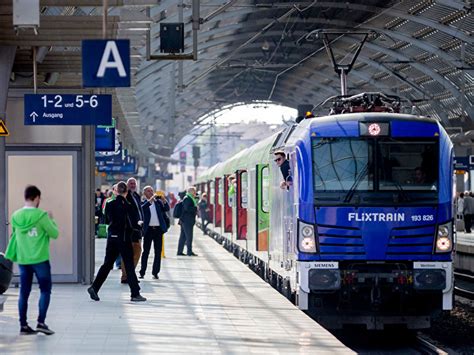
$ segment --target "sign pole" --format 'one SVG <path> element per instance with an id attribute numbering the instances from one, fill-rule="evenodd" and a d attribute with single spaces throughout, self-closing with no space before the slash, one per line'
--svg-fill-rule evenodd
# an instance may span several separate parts
<path id="1" fill-rule="evenodd" d="M 108 7 L 108 0 L 103 0 L 103 12 L 102 21 L 103 29 L 102 33 L 103 39 L 106 39 L 107 37 L 107 33 Z"/>
<path id="2" fill-rule="evenodd" d="M 34 94 L 38 93 L 37 92 L 37 63 L 36 59 L 37 55 L 37 50 L 36 46 L 33 46 L 33 67 L 33 74 L 34 90 Z"/>

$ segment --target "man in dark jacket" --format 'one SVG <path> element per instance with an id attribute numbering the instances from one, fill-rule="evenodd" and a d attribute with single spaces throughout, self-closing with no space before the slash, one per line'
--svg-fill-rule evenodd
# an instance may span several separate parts
<path id="1" fill-rule="evenodd" d="M 91 298 L 96 301 L 100 300 L 98 293 L 113 266 L 115 261 L 120 254 L 124 265 L 123 268 L 127 270 L 127 279 L 131 292 L 131 301 L 136 302 L 146 301 L 146 299 L 140 295 L 140 289 L 133 265 L 133 256 L 132 241 L 131 237 L 133 229 L 129 216 L 131 207 L 125 197 L 127 196 L 127 185 L 123 182 L 119 182 L 116 186 L 117 196 L 115 200 L 110 202 L 106 206 L 105 213 L 106 221 L 108 224 L 108 235 L 106 248 L 106 252 L 103 265 L 100 268 L 93 283 L 87 290 Z"/>
<path id="2" fill-rule="evenodd" d="M 143 251 L 141 261 L 140 278 L 143 279 L 146 272 L 148 258 L 152 242 L 154 246 L 154 258 L 152 270 L 152 275 L 154 279 L 159 279 L 158 273 L 160 272 L 161 264 L 161 256 L 163 244 L 163 234 L 166 233 L 169 227 L 169 219 L 165 213 L 171 209 L 163 195 L 161 198 L 154 194 L 153 188 L 150 186 L 146 186 L 143 191 L 144 195 L 147 200 L 142 204 L 142 208 L 144 216 L 144 223 L 143 230 L 144 236 Z"/>
<path id="3" fill-rule="evenodd" d="M 187 191 L 186 195 L 183 200 L 183 211 L 179 221 L 181 228 L 180 238 L 179 238 L 177 255 L 183 255 L 184 246 L 186 243 L 187 249 L 187 256 L 198 256 L 192 250 L 193 232 L 193 228 L 195 223 L 197 212 L 196 190 L 195 187 L 189 187 Z"/>
<path id="4" fill-rule="evenodd" d="M 132 237 L 133 255 L 134 271 L 141 256 L 142 249 L 141 244 L 142 233 L 143 219 L 143 211 L 141 205 L 141 197 L 136 191 L 137 186 L 137 182 L 135 178 L 129 178 L 127 182 L 128 193 L 126 197 L 131 206 L 131 210 L 129 215 L 133 228 Z M 122 263 L 122 270 L 121 283 L 127 283 L 127 272 Z"/>

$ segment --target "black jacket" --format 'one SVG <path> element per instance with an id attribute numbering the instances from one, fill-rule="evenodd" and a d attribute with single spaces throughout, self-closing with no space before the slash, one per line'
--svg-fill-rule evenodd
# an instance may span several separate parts
<path id="1" fill-rule="evenodd" d="M 142 210 L 140 197 L 138 193 L 129 191 L 127 195 L 127 200 L 130 205 L 130 211 L 129 215 L 130 219 L 133 229 L 132 240 L 137 243 L 142 237 L 142 228 L 138 225 L 138 221 L 143 220 L 143 210 Z"/>
<path id="2" fill-rule="evenodd" d="M 194 225 L 196 220 L 197 210 L 197 208 L 191 198 L 187 197 L 186 196 L 182 202 L 183 204 L 183 209 L 182 214 L 180 218 L 180 222 L 186 224 L 190 225 Z"/>
<path id="3" fill-rule="evenodd" d="M 108 237 L 117 236 L 117 240 L 125 242 L 131 240 L 131 236 L 133 229 L 129 218 L 130 204 L 125 198 L 121 196 L 117 196 L 115 200 L 111 201 L 106 204 L 105 211 L 106 222 L 108 225 Z"/>
<path id="4" fill-rule="evenodd" d="M 167 217 L 166 212 L 170 210 L 169 204 L 160 200 L 155 200 L 154 204 L 157 214 L 160 225 L 161 230 L 166 233 L 169 227 L 170 223 L 168 216 Z M 142 203 L 142 208 L 144 216 L 143 234 L 146 234 L 150 221 L 151 217 L 151 213 L 149 208 L 151 204 L 148 200 Z"/>

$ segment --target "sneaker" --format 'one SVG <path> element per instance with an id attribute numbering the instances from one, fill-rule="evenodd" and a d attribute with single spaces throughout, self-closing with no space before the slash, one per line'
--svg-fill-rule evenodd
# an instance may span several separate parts
<path id="1" fill-rule="evenodd" d="M 100 299 L 96 291 L 94 290 L 92 286 L 88 288 L 87 291 L 89 294 L 91 299 L 95 301 L 100 301 Z"/>
<path id="2" fill-rule="evenodd" d="M 154 274 L 153 277 L 153 279 L 159 279 L 159 278 L 158 274 Z"/>
<path id="3" fill-rule="evenodd" d="M 144 279 L 144 275 L 140 274 L 138 278 L 140 279 Z"/>
<path id="4" fill-rule="evenodd" d="M 38 323 L 37 326 L 36 331 L 44 334 L 49 335 L 55 334 L 55 332 L 50 329 L 49 328 L 46 324 L 42 323 Z"/>
<path id="5" fill-rule="evenodd" d="M 183 253 L 177 253 L 177 256 L 185 256 L 185 254 Z"/>
<path id="6" fill-rule="evenodd" d="M 139 294 L 139 295 L 132 297 L 131 296 L 131 301 L 134 302 L 143 302 L 147 300 L 147 299 Z"/>
<path id="7" fill-rule="evenodd" d="M 187 255 L 189 256 L 199 256 L 193 252 L 190 254 Z"/>
<path id="8" fill-rule="evenodd" d="M 21 326 L 20 331 L 20 335 L 32 335 L 37 334 L 37 331 L 36 331 L 29 326 L 27 325 L 25 326 Z"/>

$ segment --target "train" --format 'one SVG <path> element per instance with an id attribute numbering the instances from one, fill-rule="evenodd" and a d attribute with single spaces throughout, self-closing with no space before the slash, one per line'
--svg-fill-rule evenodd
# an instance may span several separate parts
<path id="1" fill-rule="evenodd" d="M 429 328 L 433 317 L 452 309 L 454 283 L 452 258 L 455 235 L 453 220 L 453 146 L 447 133 L 438 121 L 432 118 L 399 113 L 399 108 L 383 94 L 369 93 L 352 96 L 336 97 L 329 115 L 305 119 L 288 127 L 208 169 L 199 176 L 196 182 L 197 190 L 207 193 L 210 212 L 208 233 L 300 308 L 329 329 L 338 329 L 348 325 L 357 325 L 372 329 L 381 329 L 395 325 L 415 329 Z M 276 163 L 278 155 L 287 159 L 291 174 L 289 179 Z"/>

